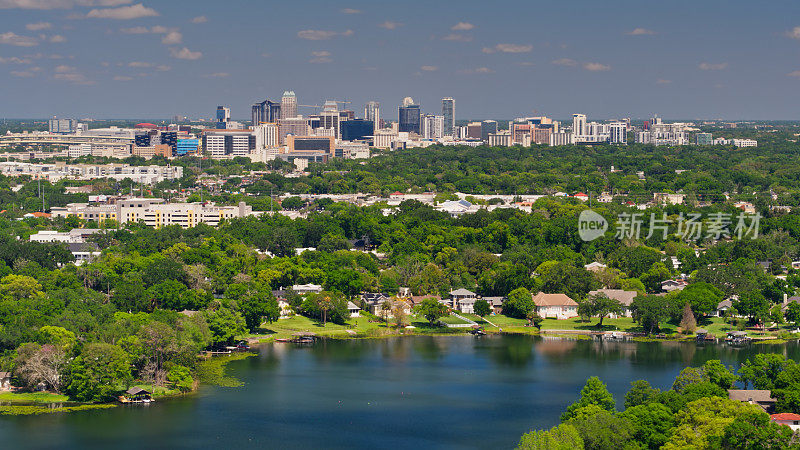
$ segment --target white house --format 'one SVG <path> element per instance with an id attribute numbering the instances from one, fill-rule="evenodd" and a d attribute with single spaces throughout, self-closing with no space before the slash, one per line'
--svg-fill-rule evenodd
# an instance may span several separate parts
<path id="1" fill-rule="evenodd" d="M 0 372 L 0 391 L 3 391 L 10 390 L 12 386 L 11 385 L 11 373 L 9 372 Z"/>
<path id="2" fill-rule="evenodd" d="M 584 268 L 589 271 L 596 272 L 598 272 L 602 270 L 607 268 L 607 265 L 596 261 L 591 263 L 584 265 Z"/>
<path id="3" fill-rule="evenodd" d="M 716 306 L 715 316 L 718 317 L 723 317 L 728 310 L 732 307 L 732 303 L 731 299 L 725 299 L 718 303 L 717 308 Z"/>
<path id="4" fill-rule="evenodd" d="M 474 305 L 478 298 L 477 294 L 466 289 L 461 288 L 450 292 L 450 299 L 449 306 L 463 313 L 467 313 L 471 314 L 474 313 Z"/>
<path id="5" fill-rule="evenodd" d="M 540 292 L 532 297 L 537 313 L 542 317 L 546 318 L 567 319 L 578 316 L 577 311 L 578 304 L 571 298 L 564 294 L 547 294 Z"/>
<path id="6" fill-rule="evenodd" d="M 292 288 L 293 291 L 300 295 L 311 293 L 318 293 L 322 292 L 322 286 L 314 284 L 304 284 L 300 285 L 293 285 Z"/>
<path id="7" fill-rule="evenodd" d="M 630 307 L 634 299 L 639 293 L 635 291 L 628 291 L 620 289 L 601 289 L 588 292 L 588 296 L 599 295 L 604 295 L 609 298 L 617 300 L 622 304 L 623 310 L 622 316 L 627 317 L 631 317 L 632 315 Z M 617 318 L 617 314 L 610 314 L 609 318 Z"/>
<path id="8" fill-rule="evenodd" d="M 351 318 L 358 317 L 360 316 L 360 308 L 352 302 L 349 301 L 347 307 L 348 305 L 348 308 L 349 314 Z"/>

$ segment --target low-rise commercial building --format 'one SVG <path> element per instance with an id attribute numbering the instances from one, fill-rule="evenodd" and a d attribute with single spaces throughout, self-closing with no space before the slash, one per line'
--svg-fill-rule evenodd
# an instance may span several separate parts
<path id="1" fill-rule="evenodd" d="M 148 198 L 127 198 L 112 204 L 71 203 L 64 207 L 52 208 L 51 212 L 54 217 L 65 217 L 74 216 L 86 220 L 104 220 L 109 219 L 118 221 L 119 223 L 140 222 L 152 227 L 158 228 L 171 225 L 179 225 L 184 228 L 193 227 L 201 223 L 216 226 L 223 220 L 249 216 L 254 214 L 252 208 L 242 201 L 236 206 L 218 206 L 211 202 L 185 203 L 164 203 L 164 199 Z"/>

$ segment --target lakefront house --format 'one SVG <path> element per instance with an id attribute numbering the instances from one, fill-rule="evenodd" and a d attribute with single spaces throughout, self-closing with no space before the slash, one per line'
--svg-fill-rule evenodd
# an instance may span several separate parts
<path id="1" fill-rule="evenodd" d="M 565 294 L 548 294 L 540 292 L 533 296 L 533 300 L 537 313 L 544 318 L 567 319 L 575 317 L 578 315 L 577 311 L 578 303 Z"/>
<path id="2" fill-rule="evenodd" d="M 591 291 L 588 294 L 589 298 L 595 295 L 604 295 L 609 298 L 619 301 L 622 306 L 622 315 L 613 314 L 609 314 L 609 318 L 616 318 L 620 316 L 627 317 L 632 317 L 631 306 L 634 299 L 638 294 L 638 292 L 619 289 L 600 289 Z"/>

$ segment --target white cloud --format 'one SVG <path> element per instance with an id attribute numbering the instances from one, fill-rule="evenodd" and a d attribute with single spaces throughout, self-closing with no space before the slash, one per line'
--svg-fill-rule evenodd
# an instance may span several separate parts
<path id="1" fill-rule="evenodd" d="M 795 27 L 791 30 L 786 32 L 786 36 L 793 39 L 797 39 L 800 40 L 800 26 L 796 26 L 798 27 Z"/>
<path id="2" fill-rule="evenodd" d="M 230 76 L 230 74 L 226 72 L 216 72 L 218 73 L 213 73 L 205 75 L 202 77 L 209 78 L 224 78 Z"/>
<path id="3" fill-rule="evenodd" d="M 0 57 L 0 64 L 10 63 L 17 64 L 32 64 L 32 60 L 27 58 L 11 57 L 8 58 Z"/>
<path id="4" fill-rule="evenodd" d="M 403 26 L 403 23 L 391 21 L 388 20 L 384 22 L 378 25 L 378 26 L 389 30 L 393 30 L 399 27 Z"/>
<path id="5" fill-rule="evenodd" d="M 138 27 L 124 28 L 120 29 L 120 31 L 124 34 L 147 34 L 152 32 L 147 27 L 141 26 L 136 26 Z"/>
<path id="6" fill-rule="evenodd" d="M 37 39 L 27 36 L 22 36 L 18 35 L 13 32 L 7 32 L 5 33 L 0 33 L 0 44 L 12 45 L 22 47 L 30 47 L 38 45 Z"/>
<path id="7" fill-rule="evenodd" d="M 493 53 L 497 52 L 506 53 L 526 53 L 532 51 L 533 45 L 523 45 L 502 43 L 492 47 L 484 47 L 482 51 L 485 53 Z"/>
<path id="8" fill-rule="evenodd" d="M 363 11 L 357 9 L 349 8 L 345 8 L 341 10 L 342 13 L 347 14 L 359 14 Z"/>
<path id="9" fill-rule="evenodd" d="M 123 5 L 131 3 L 132 0 L 0 0 L 0 9 L 22 9 L 43 10 L 68 9 L 77 6 L 103 6 L 110 7 Z"/>
<path id="10" fill-rule="evenodd" d="M 634 36 L 649 35 L 655 35 L 656 33 L 655 31 L 648 29 L 639 27 L 632 30 L 626 33 L 628 35 Z"/>
<path id="11" fill-rule="evenodd" d="M 704 62 L 698 65 L 699 69 L 704 70 L 723 70 L 727 68 L 728 67 L 728 63 L 727 62 L 719 63 L 710 63 Z"/>
<path id="12" fill-rule="evenodd" d="M 156 67 L 156 70 L 159 71 L 164 72 L 162 71 L 167 71 L 171 70 L 171 67 L 167 65 L 160 65 Z"/>
<path id="13" fill-rule="evenodd" d="M 29 78 L 34 77 L 39 70 L 38 66 L 30 70 L 18 71 L 12 71 L 10 72 L 12 76 L 23 78 Z"/>
<path id="14" fill-rule="evenodd" d="M 60 65 L 55 68 L 53 78 L 57 80 L 65 81 L 77 84 L 85 85 L 94 84 L 94 82 L 89 80 L 73 66 Z"/>
<path id="15" fill-rule="evenodd" d="M 169 45 L 176 45 L 182 43 L 182 34 L 177 31 L 172 31 L 165 35 L 162 39 L 162 44 Z"/>
<path id="16" fill-rule="evenodd" d="M 665 79 L 659 79 L 655 81 L 657 82 L 655 83 L 663 85 L 671 84 L 672 82 L 671 80 Z"/>
<path id="17" fill-rule="evenodd" d="M 572 67 L 577 66 L 578 62 L 574 60 L 569 58 L 561 58 L 555 60 L 551 62 L 552 64 L 561 66 Z"/>
<path id="18" fill-rule="evenodd" d="M 164 34 L 168 33 L 172 31 L 177 31 L 177 29 L 170 29 L 164 26 L 158 25 L 149 28 L 144 26 L 140 26 L 127 28 L 121 28 L 120 32 L 124 34 Z"/>
<path id="19" fill-rule="evenodd" d="M 308 62 L 311 63 L 319 64 L 330 63 L 333 61 L 331 57 L 331 53 L 327 51 L 314 51 L 310 54 L 314 57 Z"/>
<path id="20" fill-rule="evenodd" d="M 127 20 L 148 17 L 154 17 L 159 16 L 158 12 L 151 8 L 146 7 L 140 3 L 134 5 L 118 7 L 119 8 L 93 9 L 86 15 L 89 18 L 116 19 L 121 20 Z"/>
<path id="21" fill-rule="evenodd" d="M 612 68 L 608 65 L 603 64 L 595 62 L 588 62 L 583 64 L 583 68 L 588 71 L 596 72 L 599 71 L 607 71 L 611 69 Z"/>
<path id="22" fill-rule="evenodd" d="M 208 22 L 208 20 L 206 16 L 198 16 L 191 19 L 191 22 L 195 24 L 199 24 Z"/>
<path id="23" fill-rule="evenodd" d="M 52 24 L 48 22 L 39 22 L 35 23 L 31 23 L 26 25 L 26 29 L 32 31 L 37 31 L 44 30 L 52 28 Z"/>
<path id="24" fill-rule="evenodd" d="M 309 40 L 328 40 L 334 37 L 339 36 L 350 36 L 354 34 L 353 30 L 347 30 L 343 32 L 330 31 L 326 30 L 302 30 L 297 33 L 298 38 Z"/>
<path id="25" fill-rule="evenodd" d="M 439 70 L 437 66 L 429 65 L 425 65 L 420 68 L 422 71 L 426 71 L 430 72 Z"/>
<path id="26" fill-rule="evenodd" d="M 491 69 L 486 67 L 478 67 L 480 68 L 462 70 L 459 72 L 466 74 L 486 74 L 495 72 Z"/>
<path id="27" fill-rule="evenodd" d="M 64 36 L 60 35 L 54 35 L 50 37 L 49 40 L 52 43 L 61 43 L 66 42 L 66 38 Z"/>
<path id="28" fill-rule="evenodd" d="M 114 76 L 113 79 L 115 81 L 130 81 L 134 79 L 133 77 L 127 76 L 123 76 L 119 75 L 121 76 Z"/>
<path id="29" fill-rule="evenodd" d="M 791 72 L 786 75 L 792 77 L 796 77 L 800 78 L 800 70 L 796 70 L 796 71 Z"/>
<path id="30" fill-rule="evenodd" d="M 154 66 L 152 65 L 154 64 L 148 62 L 136 61 L 134 61 L 127 64 L 128 67 L 145 68 Z"/>
<path id="31" fill-rule="evenodd" d="M 465 35 L 456 33 L 452 33 L 447 35 L 442 38 L 443 40 L 459 42 L 468 42 L 472 41 L 472 37 L 470 36 Z"/>
<path id="32" fill-rule="evenodd" d="M 72 6 L 71 2 L 63 0 L 57 0 L 53 1 L 45 0 L 0 0 L 0 9 L 35 9 L 39 10 L 62 9 L 68 8 Z"/>
<path id="33" fill-rule="evenodd" d="M 195 60 L 199 59 L 203 56 L 202 52 L 198 51 L 190 51 L 187 47 L 179 48 L 174 48 L 170 50 L 170 55 L 178 59 L 191 60 Z"/>
<path id="34" fill-rule="evenodd" d="M 451 27 L 451 30 L 458 31 L 468 31 L 473 29 L 476 27 L 472 24 L 467 22 L 460 22 L 455 25 Z"/>

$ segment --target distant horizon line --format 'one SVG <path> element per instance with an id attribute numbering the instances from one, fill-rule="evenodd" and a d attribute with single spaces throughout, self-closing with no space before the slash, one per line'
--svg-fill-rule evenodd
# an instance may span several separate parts
<path id="1" fill-rule="evenodd" d="M 32 117 L 22 118 L 0 117 L 0 121 L 41 121 L 45 122 L 54 118 L 63 119 L 72 119 L 80 121 L 143 121 L 174 122 L 169 118 L 79 118 L 64 116 L 59 117 Z M 778 119 L 731 119 L 709 118 L 671 118 L 656 116 L 663 120 L 670 121 L 688 121 L 695 122 L 699 121 L 722 122 L 744 122 L 748 123 L 769 122 L 800 122 L 800 118 L 794 119 L 788 119 L 784 118 Z M 587 120 L 596 121 L 603 121 L 629 119 L 632 121 L 644 121 L 652 119 L 654 117 L 648 117 L 644 118 L 624 117 L 594 118 L 587 115 Z M 475 118 L 467 119 L 456 119 L 456 122 L 462 122 L 492 120 L 499 122 L 508 122 L 515 119 Z M 546 115 L 530 115 L 524 117 L 546 117 L 563 122 L 572 120 L 572 117 L 562 118 L 551 117 Z M 210 117 L 206 119 L 196 118 L 187 119 L 188 122 L 216 122 L 216 118 Z M 231 118 L 231 120 L 238 122 L 251 122 L 251 119 L 241 119 Z"/>

